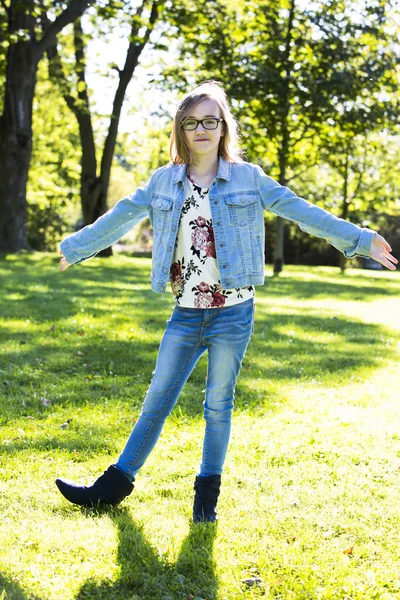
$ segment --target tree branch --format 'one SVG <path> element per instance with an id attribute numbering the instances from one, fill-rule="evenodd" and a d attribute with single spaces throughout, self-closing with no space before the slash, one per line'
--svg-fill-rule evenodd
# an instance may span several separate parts
<path id="1" fill-rule="evenodd" d="M 97 166 L 93 130 L 89 108 L 89 103 L 84 71 L 85 67 L 85 63 L 83 39 L 83 34 L 80 17 L 74 23 L 75 68 L 78 79 L 78 99 L 72 95 L 70 84 L 64 72 L 60 56 L 58 52 L 56 39 L 48 49 L 47 53 L 49 60 L 49 73 L 52 80 L 59 89 L 68 107 L 75 116 L 79 126 L 82 151 L 81 165 L 82 167 L 82 177 L 90 178 L 95 181 L 96 176 Z M 79 89 L 79 83 L 83 83 L 82 89 Z"/>
<path id="2" fill-rule="evenodd" d="M 81 20 L 79 17 L 74 23 L 73 29 L 74 29 L 75 64 L 75 70 L 78 80 L 78 97 L 80 101 L 84 103 L 86 109 L 89 113 L 89 101 L 85 76 L 86 65 L 84 49 L 83 32 Z"/>
<path id="3" fill-rule="evenodd" d="M 49 63 L 49 74 L 50 78 L 59 89 L 69 109 L 77 116 L 76 111 L 76 101 L 71 92 L 69 83 L 65 75 L 60 57 L 58 51 L 56 37 L 46 50 Z M 45 11 L 41 16 L 41 21 L 45 27 L 49 27 L 50 22 Z"/>
<path id="4" fill-rule="evenodd" d="M 137 39 L 138 33 L 142 25 L 140 17 L 146 2 L 144 1 L 138 9 L 133 17 L 130 35 L 130 41 L 123 69 L 119 71 L 120 80 L 115 94 L 108 133 L 105 140 L 101 165 L 101 173 L 105 180 L 107 179 L 106 173 L 109 173 L 116 141 L 121 110 L 126 90 L 135 69 L 138 63 L 141 53 L 147 42 L 157 20 L 160 1 L 154 0 L 152 4 L 152 9 L 146 31 L 139 41 Z"/>
<path id="5" fill-rule="evenodd" d="M 311 127 L 312 123 L 310 121 L 303 129 L 303 130 L 299 138 L 296 138 L 293 144 L 292 143 L 292 148 L 293 148 L 298 144 L 303 141 L 307 139 L 311 139 L 315 136 L 315 132 L 310 135 L 306 136 L 305 134 Z"/>
<path id="6" fill-rule="evenodd" d="M 317 165 L 319 161 L 315 161 L 311 164 L 307 164 L 307 165 L 303 170 L 299 171 L 296 172 L 293 176 L 286 179 L 286 181 L 288 184 L 293 180 L 301 180 L 301 176 L 306 172 L 312 167 Z"/>
<path id="7" fill-rule="evenodd" d="M 70 0 L 70 2 L 66 9 L 52 22 L 48 21 L 49 24 L 47 28 L 44 32 L 42 38 L 35 43 L 35 52 L 38 60 L 56 39 L 57 34 L 67 25 L 79 18 L 89 6 L 95 3 L 95 0 Z"/>

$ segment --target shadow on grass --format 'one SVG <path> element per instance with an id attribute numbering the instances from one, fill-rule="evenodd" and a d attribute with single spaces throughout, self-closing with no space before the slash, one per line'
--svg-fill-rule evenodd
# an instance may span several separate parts
<path id="1" fill-rule="evenodd" d="M 140 408 L 154 368 L 159 342 L 113 340 L 88 334 L 79 344 L 79 356 L 73 344 L 65 347 L 62 335 L 47 344 L 35 344 L 35 334 L 32 333 L 18 352 L 2 350 L 0 382 L 5 402 L 11 414 L 45 415 L 46 411 L 40 405 L 40 395 L 50 397 L 52 405 L 75 406 L 100 403 L 113 398 L 128 403 L 136 413 Z M 247 405 L 261 400 L 250 388 L 255 378 L 267 380 L 272 384 L 283 385 L 302 378 L 306 381 L 318 378 L 319 382 L 329 381 L 333 373 L 342 374 L 344 381 L 347 376 L 367 367 L 380 366 L 390 346 L 390 333 L 383 326 L 339 317 L 300 315 L 285 313 L 270 315 L 265 311 L 257 310 L 255 331 L 243 364 L 236 391 L 236 409 L 240 410 L 244 398 Z M 202 415 L 203 390 L 205 386 L 207 363 L 206 354 L 196 366 L 185 387 L 178 402 L 184 415 L 191 417 Z M 158 332 L 163 332 L 159 317 L 154 324 Z M 10 341 L 16 335 L 3 329 Z M 24 409 L 20 403 L 20 397 L 24 398 Z M 6 405 L 3 415 L 8 415 Z M 62 397 L 58 401 L 58 392 Z"/>
<path id="2" fill-rule="evenodd" d="M 264 286 L 256 289 L 261 291 L 261 295 L 290 297 L 297 300 L 302 299 L 334 298 L 339 300 L 350 301 L 358 300 L 371 301 L 383 295 L 388 296 L 397 296 L 400 291 L 400 281 L 384 279 L 380 277 L 366 276 L 355 277 L 353 274 L 327 273 L 322 270 L 320 280 L 304 279 L 293 273 L 282 278 L 276 277 L 266 277 Z M 313 275 L 318 274 L 317 268 L 310 267 Z"/>
<path id="3" fill-rule="evenodd" d="M 0 598 L 7 600 L 44 600 L 29 592 L 24 591 L 20 586 L 17 581 L 0 573 Z"/>
<path id="4" fill-rule="evenodd" d="M 77 595 L 76 600 L 103 598 L 109 600 L 123 600 L 137 596 L 142 599 L 161 600 L 170 600 L 187 599 L 191 595 L 195 598 L 206 598 L 210 600 L 216 598 L 218 585 L 213 558 L 213 545 L 216 534 L 217 524 L 191 524 L 189 533 L 182 545 L 180 553 L 175 563 L 171 564 L 154 549 L 144 536 L 142 528 L 136 525 L 126 509 L 114 509 L 109 515 L 118 529 L 119 541 L 117 561 L 120 566 L 120 574 L 118 580 L 112 583 L 89 580 L 83 584 Z"/>
<path id="5" fill-rule="evenodd" d="M 108 314 L 110 309 L 123 310 L 136 308 L 145 311 L 149 306 L 157 312 L 173 305 L 173 299 L 171 294 L 164 295 L 152 293 L 150 286 L 150 269 L 151 261 L 147 259 L 131 259 L 125 256 L 118 256 L 107 259 L 93 259 L 87 262 L 73 267 L 62 273 L 58 270 L 59 258 L 36 253 L 32 255 L 0 255 L 0 275 L 2 294 L 0 300 L 0 314 L 23 318 L 30 314 L 30 318 L 40 321 L 63 319 L 76 314 L 79 303 L 85 300 L 88 307 L 95 305 L 92 312 L 94 316 L 101 317 Z M 361 275 L 357 277 L 310 268 L 310 279 L 304 278 L 304 271 L 280 278 L 267 276 L 263 287 L 257 287 L 257 296 L 282 296 L 297 299 L 310 299 L 329 297 L 344 300 L 362 300 L 369 301 L 383 295 L 387 296 L 398 295 L 400 290 L 400 280 Z M 313 279 L 316 275 L 321 277 L 317 280 Z M 45 310 L 42 303 L 46 303 Z"/>
<path id="6" fill-rule="evenodd" d="M 189 533 L 182 545 L 178 558 L 173 565 L 155 549 L 145 538 L 142 527 L 135 524 L 126 508 L 114 508 L 108 512 L 118 531 L 118 543 L 117 562 L 120 567 L 119 580 L 112 582 L 89 579 L 82 586 L 76 596 L 76 600 L 98 599 L 117 600 L 125 600 L 129 598 L 136 598 L 156 600 L 186 600 L 191 595 L 194 599 L 205 598 L 212 600 L 217 597 L 218 584 L 213 557 L 213 546 L 217 530 L 217 524 L 191 524 Z M 24 589 L 11 577 L 0 574 L 0 596 L 8 600 L 43 600 L 39 597 Z"/>
<path id="7" fill-rule="evenodd" d="M 154 368 L 159 343 L 173 305 L 172 296 L 155 294 L 149 288 L 150 261 L 116 257 L 94 260 L 62 273 L 58 271 L 58 257 L 35 255 L 11 255 L 0 260 L 0 314 L 2 320 L 0 354 L 0 402 L 4 420 L 21 416 L 47 417 L 48 412 L 41 404 L 40 397 L 49 399 L 53 410 L 59 407 L 71 408 L 85 404 L 96 405 L 118 398 L 118 402 L 129 404 L 134 416 L 138 414 Z M 242 367 L 236 390 L 236 411 L 262 405 L 269 407 L 274 389 L 297 380 L 330 382 L 333 373 L 343 375 L 343 381 L 365 368 L 380 366 L 391 345 L 390 333 L 382 326 L 340 316 L 318 314 L 317 309 L 299 309 L 294 300 L 301 298 L 333 297 L 342 300 L 361 298 L 368 300 L 399 293 L 398 281 L 372 276 L 340 277 L 314 268 L 306 281 L 304 271 L 284 278 L 267 278 L 265 286 L 257 289 L 259 299 L 277 296 L 293 298 L 294 308 L 284 306 L 279 312 L 269 313 L 267 303 L 257 306 L 255 332 Z M 202 415 L 207 362 L 203 356 L 189 379 L 178 401 L 180 412 L 191 419 Z M 272 391 L 263 395 L 257 388 L 257 380 L 263 380 Z M 85 328 L 80 319 L 83 314 L 94 326 Z"/>
<path id="8" fill-rule="evenodd" d="M 33 451 L 44 452 L 50 452 L 54 450 L 67 451 L 76 462 L 82 462 L 87 460 L 91 456 L 97 457 L 100 453 L 103 454 L 115 455 L 117 451 L 110 427 L 100 427 L 92 423 L 90 427 L 91 434 L 87 436 L 87 427 L 82 427 L 69 434 L 67 439 L 61 439 L 56 434 L 36 439 L 25 438 L 17 440 L 9 441 L 5 444 L 0 445 L 0 455 L 12 455 L 17 452 Z"/>

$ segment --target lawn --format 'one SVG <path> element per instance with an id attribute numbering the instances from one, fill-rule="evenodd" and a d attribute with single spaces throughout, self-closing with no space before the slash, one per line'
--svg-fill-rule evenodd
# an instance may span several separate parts
<path id="1" fill-rule="evenodd" d="M 149 290 L 150 260 L 120 256 L 94 259 L 60 273 L 56 253 L 0 256 L 0 600 L 215 600 L 258 598 L 289 600 L 400 599 L 400 404 L 399 400 L 400 274 L 349 269 L 344 276 L 332 267 L 288 267 L 275 279 L 267 266 L 265 286 L 257 288 L 256 325 L 237 386 L 231 442 L 224 471 L 217 524 L 191 525 L 193 483 L 200 461 L 204 424 L 202 406 L 207 359 L 203 356 L 184 389 L 156 447 L 138 477 L 133 494 L 114 510 L 98 512 L 73 507 L 62 498 L 53 482 L 57 476 L 90 483 L 117 458 L 136 419 L 154 367 L 159 341 L 173 305 L 172 294 L 158 295 Z"/>

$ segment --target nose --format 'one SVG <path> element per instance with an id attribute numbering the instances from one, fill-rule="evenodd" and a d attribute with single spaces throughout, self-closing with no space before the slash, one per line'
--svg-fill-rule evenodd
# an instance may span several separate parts
<path id="1" fill-rule="evenodd" d="M 198 123 L 195 132 L 196 130 L 196 134 L 199 133 L 199 129 L 200 127 L 200 132 L 203 133 L 206 131 L 202 124 L 200 123 Z"/>

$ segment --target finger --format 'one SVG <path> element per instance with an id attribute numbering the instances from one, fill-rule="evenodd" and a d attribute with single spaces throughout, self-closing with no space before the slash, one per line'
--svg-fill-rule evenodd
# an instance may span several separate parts
<path id="1" fill-rule="evenodd" d="M 390 270 L 396 270 L 396 268 L 394 264 L 391 263 L 396 263 L 398 262 L 396 258 L 389 254 L 384 251 L 378 251 L 376 252 L 372 252 L 371 254 L 371 258 L 384 266 Z"/>
<path id="2" fill-rule="evenodd" d="M 392 262 L 397 263 L 398 261 L 389 251 L 384 248 L 377 248 L 376 251 L 371 253 L 371 257 L 374 258 L 379 261 L 379 259 L 384 258 L 386 258 L 392 261 Z"/>
<path id="3" fill-rule="evenodd" d="M 388 260 L 384 258 L 381 260 L 377 262 L 379 262 L 384 266 L 388 268 L 390 270 L 396 270 L 396 266 L 391 262 Z"/>
<path id="4" fill-rule="evenodd" d="M 391 262 L 383 258 L 379 260 L 377 259 L 375 259 L 375 260 L 390 270 L 395 270 L 396 268 Z"/>
<path id="5" fill-rule="evenodd" d="M 389 243 L 385 240 L 384 241 L 384 246 L 385 250 L 389 251 L 387 252 L 392 252 L 392 249 Z"/>
<path id="6" fill-rule="evenodd" d="M 385 249 L 383 252 L 383 256 L 385 257 L 394 263 L 396 263 L 397 265 L 398 261 L 397 258 L 396 258 L 388 252 Z"/>

